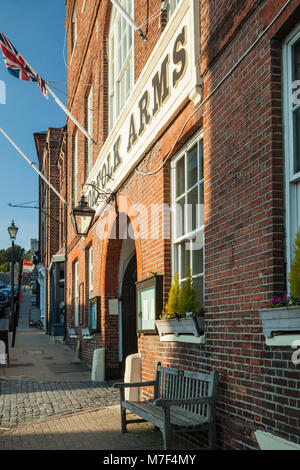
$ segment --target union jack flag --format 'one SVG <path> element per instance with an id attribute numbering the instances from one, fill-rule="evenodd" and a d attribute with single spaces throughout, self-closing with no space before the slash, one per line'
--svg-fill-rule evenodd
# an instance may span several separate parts
<path id="1" fill-rule="evenodd" d="M 5 36 L 4 34 L 0 32 L 0 45 L 4 59 L 4 62 L 9 72 L 14 76 L 19 79 L 27 81 L 37 82 L 44 96 L 47 97 L 47 90 L 45 85 L 45 81 L 34 71 L 26 61 L 19 53 Z"/>

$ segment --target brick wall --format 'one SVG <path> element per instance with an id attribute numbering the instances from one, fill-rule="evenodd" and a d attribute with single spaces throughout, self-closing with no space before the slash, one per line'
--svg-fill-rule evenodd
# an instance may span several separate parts
<path id="1" fill-rule="evenodd" d="M 291 363 L 292 350 L 288 347 L 266 347 L 258 310 L 265 306 L 272 295 L 285 289 L 284 218 L 284 158 L 283 154 L 281 48 L 282 40 L 299 19 L 299 0 L 291 1 L 271 27 L 240 62 L 242 56 L 272 21 L 286 2 L 277 0 L 256 1 L 252 0 L 217 2 L 202 0 L 201 5 L 201 72 L 204 79 L 204 104 L 185 127 L 178 144 L 169 158 L 191 137 L 204 128 L 205 214 L 205 308 L 206 342 L 204 346 L 181 343 L 161 343 L 157 335 L 139 336 L 139 348 L 142 357 L 143 379 L 152 379 L 157 360 L 166 365 L 198 371 L 217 369 L 220 373 L 218 405 L 218 444 L 225 449 L 257 449 L 254 430 L 262 429 L 300 443 L 299 422 L 299 368 Z M 98 143 L 93 152 L 94 162 L 108 134 L 107 63 L 107 40 L 110 12 L 109 2 L 88 2 L 84 15 L 78 14 L 78 39 L 72 60 L 68 52 L 69 71 L 68 82 L 69 106 L 80 121 L 84 122 L 84 98 L 91 79 L 99 85 L 93 97 L 95 115 L 94 130 Z M 108 300 L 118 295 L 119 274 L 118 267 L 122 242 L 118 239 L 101 242 L 97 232 L 104 221 L 100 218 L 94 225 L 87 240 L 76 238 L 68 218 L 67 318 L 70 326 L 73 321 L 72 265 L 76 258 L 79 263 L 79 283 L 87 283 L 86 262 L 86 248 L 92 244 L 94 253 L 94 294 L 101 296 L 101 328 L 92 341 L 81 341 L 82 356 L 91 365 L 93 348 L 106 347 L 106 371 L 113 376 L 118 372 L 118 318 L 108 315 Z M 152 270 L 164 275 L 164 303 L 166 302 L 171 280 L 171 240 L 151 240 L 142 238 L 138 213 L 130 216 L 124 205 L 170 203 L 170 162 L 153 176 L 143 176 L 132 172 L 118 191 L 118 206 L 128 214 L 135 229 L 138 281 L 147 278 Z M 177 136 L 195 109 L 190 102 L 180 113 L 139 164 L 139 171 L 149 171 L 158 168 L 169 153 Z M 163 28 L 157 19 L 150 23 L 148 40 L 145 44 L 135 34 L 135 80 L 139 76 Z M 145 2 L 135 1 L 135 17 L 140 25 L 145 15 Z M 85 159 L 80 158 L 78 188 L 84 183 Z M 68 121 L 68 152 L 71 156 L 73 124 Z M 67 1 L 66 27 L 70 23 L 74 1 Z M 160 9 L 160 1 L 149 0 L 149 15 Z M 108 234 L 113 228 L 116 214 L 105 221 Z M 84 155 L 85 138 L 79 133 L 79 154 Z M 68 174 L 71 179 L 72 170 L 69 158 Z M 81 1 L 77 0 L 77 12 L 81 11 Z M 71 200 L 71 188 L 67 196 Z M 144 390 L 144 398 L 150 391 Z M 220 82 L 229 73 L 228 78 Z"/>
<path id="2" fill-rule="evenodd" d="M 60 225 L 58 222 L 61 218 L 61 204 L 58 197 L 40 177 L 39 184 L 39 206 L 41 210 L 39 217 L 39 237 L 41 261 L 45 264 L 46 288 L 46 317 L 49 321 L 50 307 L 50 277 L 47 270 L 51 262 L 52 256 L 57 253 L 60 247 L 61 238 Z M 62 149 L 62 142 L 63 128 L 49 128 L 44 132 L 34 134 L 37 152 L 39 160 L 39 169 L 53 186 L 64 196 L 64 189 L 62 184 L 61 186 L 60 169 L 58 163 Z"/>

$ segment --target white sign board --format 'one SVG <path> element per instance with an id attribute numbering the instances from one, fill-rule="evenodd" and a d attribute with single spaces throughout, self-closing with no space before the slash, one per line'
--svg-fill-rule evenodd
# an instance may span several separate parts
<path id="1" fill-rule="evenodd" d="M 177 113 L 189 101 L 199 102 L 201 98 L 201 84 L 199 58 L 200 54 L 200 21 L 199 0 L 182 0 L 177 8 L 155 47 L 134 88 L 130 97 L 110 134 L 101 150 L 87 181 L 88 185 L 93 183 L 100 189 L 113 192 L 120 186 L 130 172 L 140 161 L 156 139 L 161 135 Z M 90 186 L 86 192 L 89 206 L 96 208 L 97 192 Z M 98 214 L 104 202 L 100 202 L 97 212 Z"/>

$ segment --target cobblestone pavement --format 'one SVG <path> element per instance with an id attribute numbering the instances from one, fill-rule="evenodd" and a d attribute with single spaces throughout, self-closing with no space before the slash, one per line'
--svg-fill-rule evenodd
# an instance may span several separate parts
<path id="1" fill-rule="evenodd" d="M 117 450 L 126 450 L 130 451 L 141 450 L 150 450 L 154 451 L 163 449 L 163 441 L 161 432 L 156 430 L 152 424 L 148 423 L 129 424 L 127 433 L 122 434 L 120 430 L 120 418 L 119 405 L 95 411 L 82 412 L 37 422 L 24 426 L 19 426 L 2 434 L 0 430 L 0 450 L 96 450 L 100 451 Z M 178 436 L 174 436 L 172 450 L 199 450 L 199 446 Z M 99 454 L 99 464 L 103 454 Z"/>
<path id="2" fill-rule="evenodd" d="M 91 369 L 84 364 L 66 344 L 55 344 L 50 337 L 42 331 L 29 327 L 29 314 L 31 307 L 31 297 L 29 289 L 25 289 L 23 296 L 15 347 L 9 350 L 9 364 L 0 368 L 0 450 L 108 450 L 153 450 L 164 449 L 161 433 L 154 430 L 154 426 L 149 423 L 130 424 L 127 434 L 122 434 L 120 429 L 119 390 L 113 388 L 113 382 L 91 382 Z M 176 449 L 188 449 L 187 445 L 180 438 L 173 442 Z"/>
<path id="3" fill-rule="evenodd" d="M 115 405 L 119 402 L 119 391 L 113 388 L 112 384 L 106 383 L 84 382 L 49 382 L 0 380 L 0 427 L 4 428 L 19 425 L 28 424 L 38 420 L 43 420 L 57 415 L 110 406 Z"/>

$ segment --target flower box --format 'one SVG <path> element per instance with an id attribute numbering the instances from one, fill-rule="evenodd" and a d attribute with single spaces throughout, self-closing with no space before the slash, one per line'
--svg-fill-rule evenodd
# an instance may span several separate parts
<path id="1" fill-rule="evenodd" d="M 273 333 L 287 332 L 296 331 L 300 332 L 300 306 L 291 306 L 289 307 L 270 308 L 262 309 L 259 311 L 265 337 L 271 337 Z"/>
<path id="2" fill-rule="evenodd" d="M 189 334 L 198 337 L 200 336 L 200 332 L 204 330 L 204 317 L 190 317 L 186 318 L 174 319 L 176 318 L 168 319 L 156 320 L 155 322 L 159 335 L 161 336 L 169 334 L 173 334 L 176 336 Z"/>

